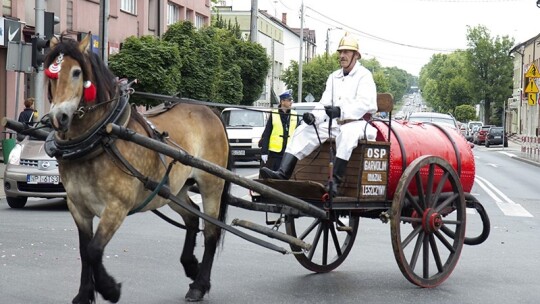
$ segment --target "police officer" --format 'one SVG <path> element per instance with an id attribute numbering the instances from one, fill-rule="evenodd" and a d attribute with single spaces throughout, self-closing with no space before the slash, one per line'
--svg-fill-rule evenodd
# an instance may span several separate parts
<path id="1" fill-rule="evenodd" d="M 281 161 L 285 150 L 292 134 L 296 128 L 298 123 L 297 112 L 291 109 L 293 100 L 290 90 L 288 90 L 279 95 L 280 101 L 278 109 L 273 110 L 271 115 L 268 120 L 262 135 L 261 138 L 261 159 L 265 166 L 273 170 L 277 170 L 280 166 Z"/>
<path id="2" fill-rule="evenodd" d="M 361 57 L 356 39 L 346 34 L 340 41 L 338 48 L 340 64 L 341 68 L 329 75 L 324 92 L 318 105 L 310 112 L 304 114 L 302 120 L 306 123 L 300 125 L 293 134 L 291 142 L 288 146 L 283 157 L 280 167 L 276 172 L 263 167 L 260 173 L 262 178 L 285 179 L 290 178 L 298 159 L 302 159 L 315 150 L 319 145 L 319 140 L 324 143 L 329 137 L 329 119 L 332 119 L 331 128 L 331 136 L 336 138 L 336 154 L 333 173 L 332 187 L 327 187 L 327 191 L 335 196 L 345 174 L 347 165 L 353 150 L 358 144 L 358 140 L 366 136 L 368 140 L 375 140 L 377 132 L 375 128 L 361 119 L 367 113 L 375 114 L 377 110 L 377 97 L 376 86 L 371 72 L 361 65 L 359 61 Z"/>

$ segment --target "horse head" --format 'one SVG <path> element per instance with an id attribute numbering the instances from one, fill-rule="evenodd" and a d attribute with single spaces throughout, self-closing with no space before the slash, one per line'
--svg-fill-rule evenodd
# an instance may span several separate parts
<path id="1" fill-rule="evenodd" d="M 81 118 L 85 113 L 81 113 L 81 109 L 86 109 L 95 103 L 99 103 L 108 100 L 113 97 L 116 91 L 114 76 L 100 59 L 91 49 L 91 32 L 80 42 L 64 37 L 52 38 L 50 42 L 50 51 L 45 62 L 45 74 L 48 79 L 48 96 L 51 103 L 51 108 L 49 115 L 52 126 L 59 133 L 66 135 L 72 128 L 75 120 L 81 130 L 89 126 L 83 126 Z"/>

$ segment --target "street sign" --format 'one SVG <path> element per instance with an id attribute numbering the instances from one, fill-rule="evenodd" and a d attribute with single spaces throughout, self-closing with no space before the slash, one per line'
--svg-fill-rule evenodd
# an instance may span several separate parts
<path id="1" fill-rule="evenodd" d="M 532 106 L 536 105 L 537 99 L 537 93 L 529 93 L 528 96 L 528 103 L 531 107 Z"/>
<path id="2" fill-rule="evenodd" d="M 525 92 L 528 93 L 538 93 L 539 91 L 539 89 L 535 82 L 534 77 L 533 79 L 529 79 L 529 84 L 528 82 L 526 89 L 525 87 Z"/>
<path id="3" fill-rule="evenodd" d="M 534 63 L 529 67 L 529 68 L 526 74 L 525 73 L 525 77 L 540 78 L 540 73 Z"/>

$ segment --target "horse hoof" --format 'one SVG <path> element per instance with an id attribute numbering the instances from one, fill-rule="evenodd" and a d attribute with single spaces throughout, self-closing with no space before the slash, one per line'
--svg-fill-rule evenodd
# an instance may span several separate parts
<path id="1" fill-rule="evenodd" d="M 197 302 L 202 301 L 205 293 L 203 291 L 196 289 L 190 288 L 188 292 L 185 297 L 185 300 L 188 302 Z"/>
<path id="2" fill-rule="evenodd" d="M 104 299 L 109 301 L 113 303 L 117 303 L 119 300 L 121 293 L 121 283 L 114 283 L 111 287 L 106 290 L 108 291 L 100 292 Z"/>

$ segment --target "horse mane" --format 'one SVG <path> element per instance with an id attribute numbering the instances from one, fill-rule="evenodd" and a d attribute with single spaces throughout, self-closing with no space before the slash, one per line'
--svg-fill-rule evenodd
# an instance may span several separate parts
<path id="1" fill-rule="evenodd" d="M 95 52 L 90 51 L 89 54 L 84 54 L 79 50 L 78 41 L 63 35 L 59 37 L 59 41 L 46 57 L 45 64 L 46 68 L 50 66 L 53 62 L 61 53 L 65 56 L 68 56 L 76 60 L 81 67 L 84 81 L 91 80 L 95 85 L 97 93 L 96 100 L 98 103 L 106 101 L 115 96 L 116 92 L 116 78 Z M 49 85 L 49 90 L 48 95 L 50 100 L 52 97 Z"/>

